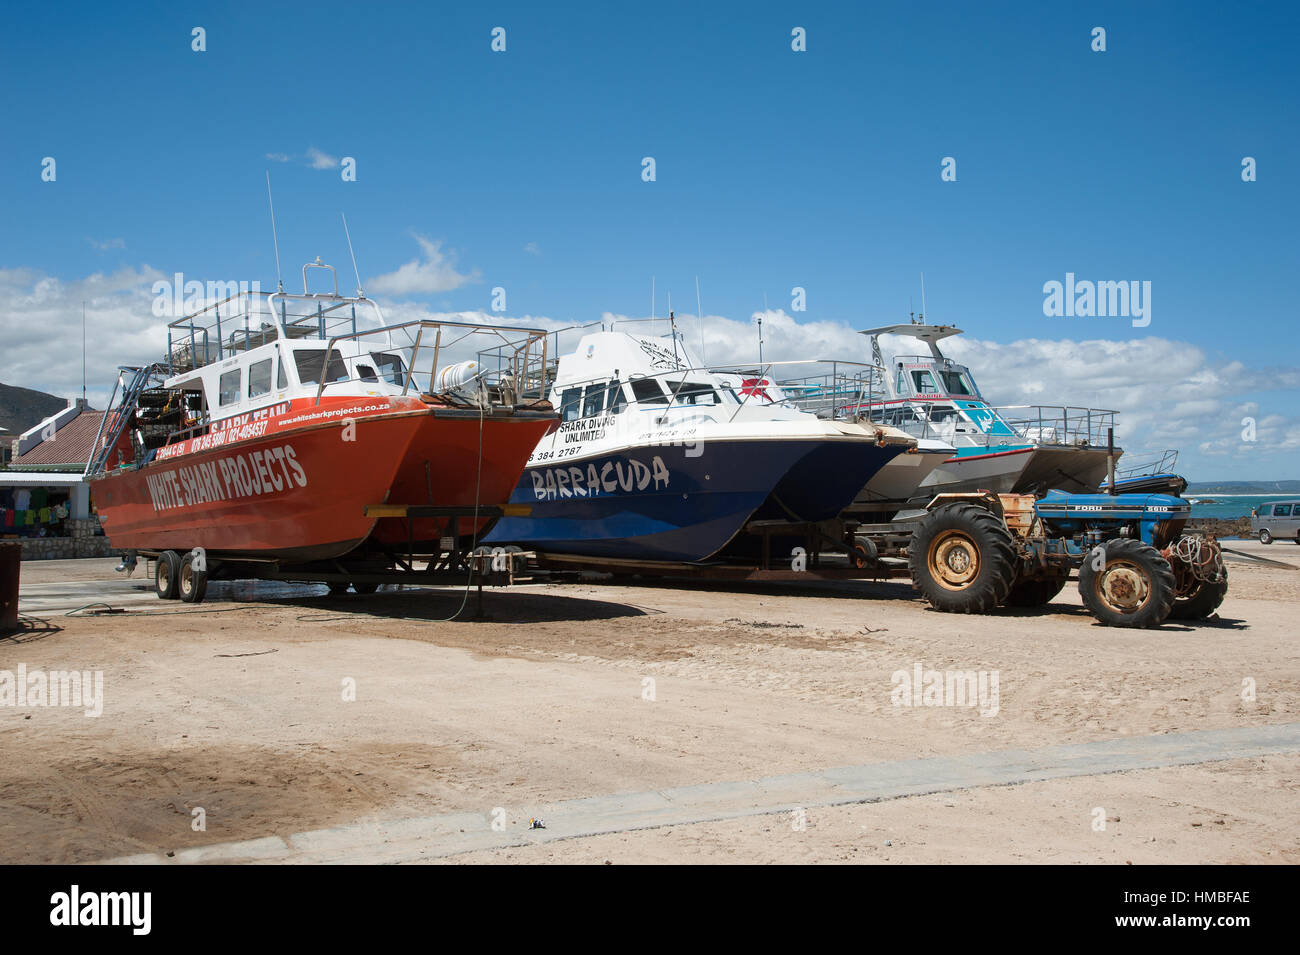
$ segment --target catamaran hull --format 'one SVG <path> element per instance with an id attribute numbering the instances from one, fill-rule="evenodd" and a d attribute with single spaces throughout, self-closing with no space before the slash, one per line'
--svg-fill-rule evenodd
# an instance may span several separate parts
<path id="1" fill-rule="evenodd" d="M 793 465 L 812 451 L 813 441 L 768 439 L 703 441 L 687 446 L 641 447 L 535 464 L 525 471 L 510 501 L 531 506 L 530 517 L 503 517 L 484 540 L 494 544 L 515 544 L 545 552 L 597 557 L 686 562 L 703 561 L 721 550 L 754 514 Z"/>
<path id="2" fill-rule="evenodd" d="M 986 490 L 998 493 L 1010 493 L 1028 464 L 1034 448 L 1026 447 L 993 452 L 950 457 L 937 467 L 921 484 L 912 500 L 917 501 L 928 500 L 941 493 L 954 493 Z"/>
<path id="3" fill-rule="evenodd" d="M 780 481 L 770 497 L 757 514 L 756 518 L 812 523 L 834 519 L 852 503 L 866 485 L 906 452 L 906 445 L 896 444 L 884 445 L 861 441 L 831 441 L 819 444 L 796 462 Z"/>
<path id="4" fill-rule="evenodd" d="M 1107 478 L 1107 449 L 1098 447 L 1039 444 L 1014 488 L 1015 492 L 1026 493 L 1056 489 L 1071 491 L 1096 491 Z M 1116 448 L 1115 453 L 1117 461 L 1122 451 Z"/>
<path id="5" fill-rule="evenodd" d="M 350 440 L 344 440 L 343 422 L 334 422 L 150 462 L 137 469 L 120 469 L 92 481 L 92 490 L 106 535 L 116 549 L 152 551 L 203 549 L 214 557 L 245 557 L 299 561 L 330 559 L 350 552 L 370 535 L 376 520 L 365 515 L 365 506 L 384 502 L 406 451 L 422 423 L 419 413 L 357 419 Z"/>
<path id="6" fill-rule="evenodd" d="M 449 518 L 420 518 L 408 529 L 406 518 L 377 518 L 366 513 L 369 506 L 385 504 L 467 507 L 502 504 L 513 487 L 533 446 L 554 420 L 551 414 L 506 415 L 428 406 L 416 398 L 362 404 L 330 402 L 292 410 L 264 421 L 263 437 L 225 442 L 222 432 L 187 441 L 173 453 L 135 468 L 110 471 L 91 482 L 105 532 L 116 549 L 127 551 L 186 551 L 199 547 L 215 558 L 304 562 L 336 558 L 360 549 L 403 549 L 411 540 L 439 542 L 452 524 Z M 461 518 L 456 531 L 468 535 L 487 529 L 490 519 Z"/>
<path id="7" fill-rule="evenodd" d="M 883 467 L 856 495 L 851 509 L 872 510 L 883 504 L 905 502 L 913 497 L 926 479 L 952 456 L 952 448 L 940 450 L 910 450 L 896 456 Z"/>

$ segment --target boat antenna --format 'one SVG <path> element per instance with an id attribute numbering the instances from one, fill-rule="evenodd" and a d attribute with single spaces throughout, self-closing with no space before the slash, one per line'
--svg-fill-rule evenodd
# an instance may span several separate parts
<path id="1" fill-rule="evenodd" d="M 925 295 L 924 274 L 922 270 L 921 275 L 921 286 L 922 308 L 921 315 L 922 323 L 924 323 L 926 312 Z"/>
<path id="2" fill-rule="evenodd" d="M 362 299 L 366 298 L 365 297 L 351 241 L 345 214 L 341 213 L 343 224 L 351 258 L 357 283 L 357 297 Z"/>
<path id="3" fill-rule="evenodd" d="M 763 296 L 764 308 L 762 313 L 758 316 L 758 337 L 759 363 L 762 367 L 763 359 L 762 355 L 763 349 L 762 317 L 767 309 L 767 303 L 766 294 L 764 291 Z M 762 372 L 760 366 L 760 376 Z"/>
<path id="4" fill-rule="evenodd" d="M 680 358 L 677 349 L 677 334 L 675 326 L 675 315 L 671 307 L 671 297 L 670 300 L 670 311 L 669 315 L 670 327 L 670 335 L 672 339 L 674 351 L 674 358 L 678 365 L 680 365 Z"/>
<path id="5" fill-rule="evenodd" d="M 655 319 L 655 276 L 652 274 L 652 306 L 651 310 L 652 334 L 653 334 Z"/>
<path id="6" fill-rule="evenodd" d="M 87 393 L 86 382 L 86 303 L 83 299 L 83 320 L 82 324 L 83 338 L 83 406 L 86 402 Z"/>
<path id="7" fill-rule="evenodd" d="M 268 191 L 268 202 L 270 209 L 271 221 L 273 233 L 273 242 L 275 249 L 275 253 L 277 268 L 277 274 L 278 292 L 283 293 L 284 291 L 278 246 L 278 238 L 276 230 L 276 224 L 274 212 L 269 170 L 266 170 L 266 179 Z"/>
<path id="8" fill-rule="evenodd" d="M 700 291 L 698 275 L 695 280 L 697 295 L 697 316 L 699 323 L 701 352 L 700 353 L 700 360 L 706 364 L 705 353 L 704 330 L 702 311 L 700 303 Z"/>

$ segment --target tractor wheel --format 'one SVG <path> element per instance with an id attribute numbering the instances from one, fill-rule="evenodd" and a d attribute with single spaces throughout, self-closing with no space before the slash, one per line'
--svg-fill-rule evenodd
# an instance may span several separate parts
<path id="1" fill-rule="evenodd" d="M 177 598 L 177 581 L 180 567 L 181 559 L 177 552 L 169 550 L 160 554 L 155 563 L 154 575 L 156 595 L 161 599 L 168 600 Z"/>
<path id="2" fill-rule="evenodd" d="M 1068 580 L 1068 574 L 1056 577 L 1022 580 L 1014 583 L 1004 603 L 1005 606 L 1016 607 L 1037 607 L 1046 605 L 1061 592 Z"/>
<path id="3" fill-rule="evenodd" d="M 1093 569 L 1092 555 L 1087 556 L 1080 570 L 1079 590 L 1085 606 L 1103 625 L 1133 628 L 1149 628 L 1159 626 L 1169 615 L 1175 599 L 1176 581 L 1170 565 L 1155 548 L 1133 539 L 1115 539 L 1106 542 L 1104 568 L 1099 571 Z"/>
<path id="4" fill-rule="evenodd" d="M 1261 529 L 1259 533 L 1258 538 L 1261 544 L 1268 545 L 1273 542 L 1273 538 L 1270 532 L 1266 529 Z"/>
<path id="5" fill-rule="evenodd" d="M 1015 575 L 1013 539 L 1003 522 L 987 509 L 976 505 L 959 503 L 945 506 L 931 513 L 914 532 L 908 548 L 910 572 L 914 585 L 936 610 L 953 613 L 981 613 L 993 610 L 1006 599 Z"/>
<path id="6" fill-rule="evenodd" d="M 188 553 L 182 558 L 177 577 L 177 590 L 179 598 L 184 602 L 199 603 L 204 599 L 208 580 L 208 574 L 206 570 L 198 570 L 193 567 L 193 553 Z"/>
<path id="7" fill-rule="evenodd" d="M 1184 597 L 1177 598 L 1169 615 L 1171 619 L 1194 620 L 1207 618 L 1217 610 L 1226 595 L 1228 588 L 1226 567 L 1223 571 L 1223 580 L 1216 582 L 1198 581 L 1192 591 Z"/>
<path id="8" fill-rule="evenodd" d="M 359 583 L 353 582 L 352 587 L 356 594 L 364 595 L 373 594 L 378 590 L 379 584 L 375 583 Z"/>

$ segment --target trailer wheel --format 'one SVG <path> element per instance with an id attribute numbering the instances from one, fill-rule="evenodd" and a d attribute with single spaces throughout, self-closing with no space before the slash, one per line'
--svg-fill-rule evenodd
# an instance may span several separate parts
<path id="1" fill-rule="evenodd" d="M 1184 597 L 1176 598 L 1169 615 L 1171 619 L 1180 619 L 1184 620 L 1205 619 L 1215 612 L 1222 602 L 1228 590 L 1227 571 L 1224 567 L 1222 580 L 1214 582 L 1198 581 L 1195 587 Z"/>
<path id="2" fill-rule="evenodd" d="M 1013 607 L 1037 607 L 1046 605 L 1061 592 L 1068 580 L 1068 574 L 1056 577 L 1021 580 L 1013 585 L 1003 605 Z"/>
<path id="3" fill-rule="evenodd" d="M 356 594 L 364 595 L 373 594 L 378 590 L 379 584 L 375 583 L 359 583 L 353 582 L 352 587 Z"/>
<path id="4" fill-rule="evenodd" d="M 1266 528 L 1260 530 L 1258 537 L 1261 544 L 1268 545 L 1273 542 L 1273 538 L 1270 532 Z"/>
<path id="5" fill-rule="evenodd" d="M 177 552 L 169 550 L 161 553 L 155 562 L 154 576 L 155 590 L 158 597 L 165 600 L 177 598 L 177 584 L 181 559 Z"/>
<path id="6" fill-rule="evenodd" d="M 984 507 L 959 503 L 942 507 L 928 516 L 914 532 L 908 548 L 909 567 L 914 585 L 936 610 L 953 613 L 981 613 L 991 611 L 1006 599 L 1015 576 L 1013 539 L 1002 521 Z"/>
<path id="7" fill-rule="evenodd" d="M 205 596 L 208 579 L 208 574 L 206 570 L 198 570 L 193 567 L 193 553 L 187 553 L 181 560 L 177 578 L 177 589 L 179 598 L 184 602 L 195 603 L 202 602 Z"/>
<path id="8" fill-rule="evenodd" d="M 327 582 L 328 591 L 331 596 L 336 596 L 346 594 L 350 585 L 346 582 L 331 581 L 333 582 Z"/>
<path id="9" fill-rule="evenodd" d="M 1094 569 L 1091 557 L 1086 558 L 1080 570 L 1079 592 L 1087 609 L 1104 625 L 1131 628 L 1149 628 L 1159 626 L 1169 615 L 1175 599 L 1176 581 L 1171 567 L 1155 548 L 1133 539 L 1114 539 L 1106 542 L 1104 567 L 1099 571 Z"/>

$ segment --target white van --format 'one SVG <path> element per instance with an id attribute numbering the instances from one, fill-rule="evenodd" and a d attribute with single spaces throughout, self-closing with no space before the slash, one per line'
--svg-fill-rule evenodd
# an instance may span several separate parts
<path id="1" fill-rule="evenodd" d="M 1262 544 L 1270 544 L 1275 539 L 1293 539 L 1300 545 L 1300 499 L 1268 502 L 1257 506 L 1251 514 L 1251 528 Z"/>

